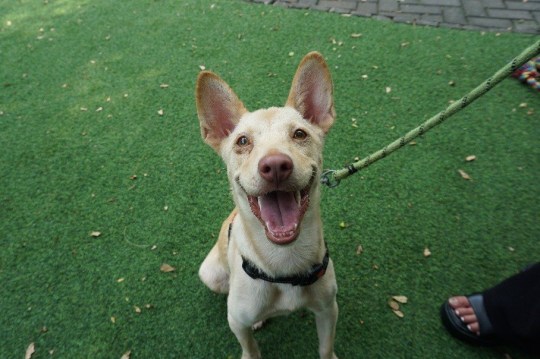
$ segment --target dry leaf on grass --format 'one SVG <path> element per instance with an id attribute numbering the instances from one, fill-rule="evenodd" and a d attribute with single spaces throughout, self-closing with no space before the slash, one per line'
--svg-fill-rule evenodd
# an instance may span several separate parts
<path id="1" fill-rule="evenodd" d="M 408 302 L 408 298 L 407 297 L 402 295 L 397 295 L 399 296 L 394 296 L 391 298 L 399 303 L 404 304 L 406 304 Z"/>
<path id="2" fill-rule="evenodd" d="M 128 351 L 122 355 L 121 359 L 130 359 L 131 351 Z"/>
<path id="3" fill-rule="evenodd" d="M 34 343 L 30 343 L 26 350 L 25 357 L 25 359 L 30 359 L 34 353 L 35 351 L 35 345 Z"/>
<path id="4" fill-rule="evenodd" d="M 467 162 L 471 162 L 475 160 L 476 160 L 476 156 L 474 155 L 470 155 L 465 158 L 465 159 Z"/>
<path id="5" fill-rule="evenodd" d="M 163 116 L 164 114 L 164 110 L 162 109 L 158 110 L 157 112 L 159 116 Z"/>
<path id="6" fill-rule="evenodd" d="M 161 85 L 160 83 L 160 88 L 165 89 L 169 87 L 169 84 L 163 83 Z"/>
<path id="7" fill-rule="evenodd" d="M 392 90 L 391 87 L 386 87 L 385 90 L 385 91 L 388 95 Z"/>
<path id="8" fill-rule="evenodd" d="M 404 317 L 404 313 L 399 310 L 394 310 L 396 311 L 393 311 L 396 316 L 400 317 L 398 318 L 402 318 Z"/>
<path id="9" fill-rule="evenodd" d="M 392 299 L 391 298 L 388 302 L 388 304 L 393 311 L 396 311 L 400 309 L 399 303 Z"/>
<path id="10" fill-rule="evenodd" d="M 101 236 L 101 232 L 97 231 L 92 231 L 90 234 L 91 237 L 97 238 L 97 237 Z"/>
<path id="11" fill-rule="evenodd" d="M 360 33 L 352 33 L 351 36 L 353 38 L 358 38 L 362 37 L 362 34 Z"/>
<path id="12" fill-rule="evenodd" d="M 466 180 L 471 180 L 471 177 L 464 171 L 460 169 L 458 171 L 462 178 Z"/>
<path id="13" fill-rule="evenodd" d="M 176 268 L 166 263 L 163 263 L 160 268 L 161 271 L 167 273 L 172 272 L 176 270 Z"/>
<path id="14" fill-rule="evenodd" d="M 360 245 L 357 247 L 356 254 L 358 255 L 362 254 L 364 250 L 362 245 Z"/>
<path id="15" fill-rule="evenodd" d="M 207 68 L 203 65 L 199 65 L 199 69 L 203 71 Z"/>
<path id="16" fill-rule="evenodd" d="M 423 252 L 424 257 L 427 257 L 431 256 L 431 253 L 430 249 L 426 247 Z"/>
<path id="17" fill-rule="evenodd" d="M 134 309 L 137 314 L 140 314 L 142 311 L 140 307 L 136 306 L 134 306 Z"/>

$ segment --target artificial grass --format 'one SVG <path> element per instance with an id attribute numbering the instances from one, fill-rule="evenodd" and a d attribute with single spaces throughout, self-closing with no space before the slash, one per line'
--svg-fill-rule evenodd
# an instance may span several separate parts
<path id="1" fill-rule="evenodd" d="M 0 358 L 21 358 L 30 343 L 36 343 L 33 358 L 119 358 L 129 350 L 132 358 L 239 358 L 241 348 L 227 326 L 225 297 L 210 293 L 197 278 L 198 267 L 215 240 L 221 221 L 232 207 L 222 162 L 200 139 L 193 95 L 195 79 L 202 66 L 215 71 L 228 81 L 250 110 L 284 103 L 298 60 L 311 49 L 324 53 L 334 75 L 337 121 L 328 138 L 325 152 L 326 166 L 334 168 L 373 152 L 445 107 L 450 100 L 459 98 L 535 40 L 532 36 L 459 31 L 409 26 L 333 14 L 249 4 L 241 1 L 36 1 L 0 2 L 0 147 L 0 202 Z M 437 308 L 449 295 L 479 291 L 539 259 L 539 158 L 538 95 L 515 80 L 507 80 L 479 101 L 421 139 L 342 183 L 336 190 L 322 190 L 325 232 L 338 277 L 340 314 L 335 351 L 342 358 L 498 358 L 509 352 L 512 358 L 528 358 L 517 349 L 477 349 L 452 340 L 440 325 Z M 302 312 L 274 320 L 256 336 L 265 358 L 316 358 L 317 342 L 313 315 Z M 409 303 L 401 307 L 405 318 L 398 318 L 387 305 L 388 298 L 398 294 L 408 296 Z M 174 272 L 159 271 L 164 262 L 176 268 Z M 473 180 L 463 180 L 457 169 L 465 170 Z M 478 158 L 471 163 L 464 160 L 470 154 Z M 423 256 L 426 246 L 432 254 Z"/>

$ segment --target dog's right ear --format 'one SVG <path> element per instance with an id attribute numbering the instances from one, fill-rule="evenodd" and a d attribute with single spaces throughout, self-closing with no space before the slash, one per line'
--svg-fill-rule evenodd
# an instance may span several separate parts
<path id="1" fill-rule="evenodd" d="M 229 135 L 234 129 L 242 115 L 247 112 L 243 104 L 227 83 L 218 76 L 211 72 L 207 71 L 203 71 L 198 76 L 196 88 L 196 103 L 202 137 L 206 143 L 219 152 L 221 141 Z"/>

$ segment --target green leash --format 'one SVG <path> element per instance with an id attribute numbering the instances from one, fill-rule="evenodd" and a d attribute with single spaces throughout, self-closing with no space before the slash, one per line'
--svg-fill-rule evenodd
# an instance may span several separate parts
<path id="1" fill-rule="evenodd" d="M 467 106 L 490 90 L 496 85 L 532 58 L 540 54 L 540 40 L 525 50 L 510 62 L 485 81 L 459 100 L 454 102 L 443 111 L 432 117 L 400 138 L 394 141 L 382 149 L 344 168 L 337 170 L 328 170 L 323 173 L 321 177 L 321 182 L 331 188 L 338 186 L 341 180 L 353 174 L 375 162 L 387 156 L 411 141 L 444 121 L 459 111 Z"/>

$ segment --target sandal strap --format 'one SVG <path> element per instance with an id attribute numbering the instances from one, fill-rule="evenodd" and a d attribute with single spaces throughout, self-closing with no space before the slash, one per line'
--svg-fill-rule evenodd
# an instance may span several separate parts
<path id="1" fill-rule="evenodd" d="M 491 322 L 485 309 L 484 302 L 482 294 L 475 294 L 468 297 L 470 304 L 473 309 L 478 321 L 480 330 L 480 335 L 484 336 L 489 335 L 495 333 Z"/>

